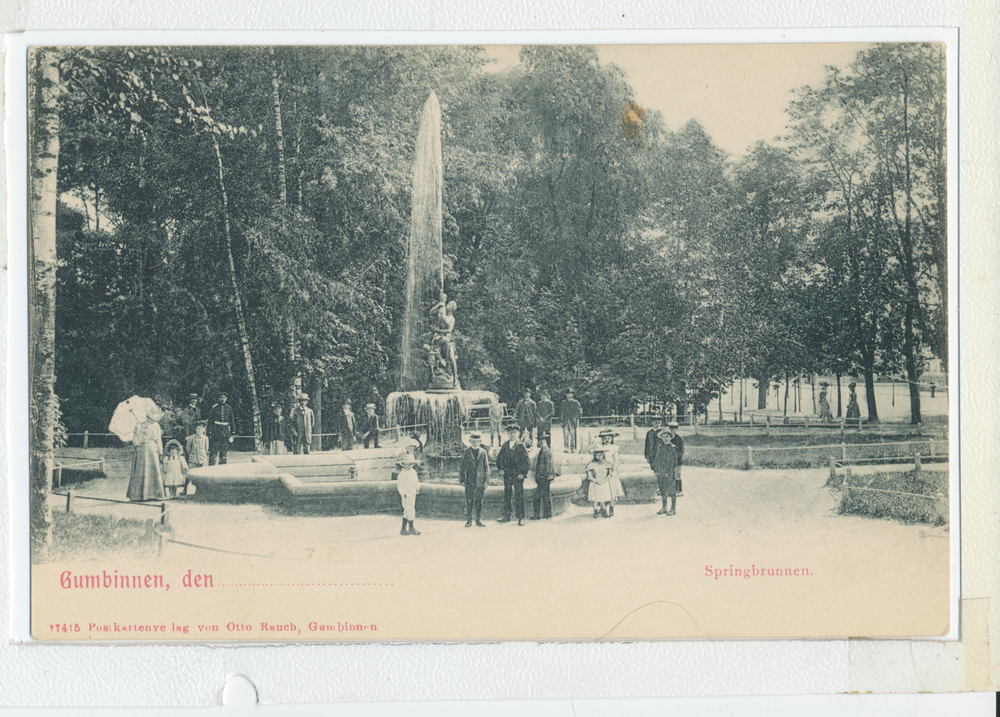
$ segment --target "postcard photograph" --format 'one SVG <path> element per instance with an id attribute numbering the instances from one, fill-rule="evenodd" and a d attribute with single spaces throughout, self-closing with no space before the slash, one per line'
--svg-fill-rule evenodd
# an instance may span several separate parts
<path id="1" fill-rule="evenodd" d="M 853 44 L 35 47 L 28 49 L 28 415 L 10 417 L 28 426 L 30 510 L 31 636 L 39 641 L 388 641 L 939 637 L 951 632 L 955 483 L 949 284 L 949 93 L 944 43 L 889 42 Z"/>

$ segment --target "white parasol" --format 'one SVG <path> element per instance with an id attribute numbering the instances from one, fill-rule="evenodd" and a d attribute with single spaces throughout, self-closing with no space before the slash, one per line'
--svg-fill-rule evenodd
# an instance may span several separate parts
<path id="1" fill-rule="evenodd" d="M 160 411 L 153 399 L 136 396 L 132 397 L 122 402 L 116 407 L 109 425 L 109 431 L 117 435 L 125 443 L 132 442 L 135 426 L 146 420 L 147 415 L 151 414 L 155 418 Z"/>

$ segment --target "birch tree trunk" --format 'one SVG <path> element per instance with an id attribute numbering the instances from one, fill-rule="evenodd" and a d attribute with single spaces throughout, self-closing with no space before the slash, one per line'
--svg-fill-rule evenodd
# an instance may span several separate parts
<path id="1" fill-rule="evenodd" d="M 250 351 L 248 334 L 242 306 L 242 298 L 236 274 L 232 250 L 227 191 L 225 186 L 223 164 L 217 138 L 214 134 L 210 135 L 217 161 L 218 177 L 221 194 L 224 225 L 224 238 L 228 273 L 232 287 L 238 329 L 247 375 L 252 403 L 254 442 L 255 450 L 261 452 L 262 423 L 252 358 Z"/>
<path id="2" fill-rule="evenodd" d="M 56 216 L 58 156 L 59 152 L 59 119 L 58 106 L 59 84 L 58 56 L 54 51 L 39 48 L 31 51 L 29 62 L 29 157 L 30 189 L 28 259 L 29 283 L 29 437 L 30 458 L 29 479 L 31 550 L 34 558 L 45 553 L 52 541 L 52 518 L 49 504 L 54 460 L 54 435 L 56 404 L 54 389 L 55 369 Z"/>

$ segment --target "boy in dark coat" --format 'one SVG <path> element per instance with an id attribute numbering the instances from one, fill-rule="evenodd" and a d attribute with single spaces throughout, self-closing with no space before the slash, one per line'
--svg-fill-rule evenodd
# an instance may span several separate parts
<path id="1" fill-rule="evenodd" d="M 552 511 L 550 491 L 550 485 L 554 476 L 552 456 L 547 439 L 539 437 L 539 451 L 536 458 L 535 473 L 536 488 L 533 499 L 533 520 L 548 519 L 552 518 Z"/>

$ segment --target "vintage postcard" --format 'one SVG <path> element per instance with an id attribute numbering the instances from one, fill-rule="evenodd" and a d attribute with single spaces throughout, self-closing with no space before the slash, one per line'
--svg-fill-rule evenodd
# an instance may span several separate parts
<path id="1" fill-rule="evenodd" d="M 39 641 L 439 641 L 955 637 L 957 505 L 953 204 L 949 200 L 954 112 L 944 43 L 885 42 L 848 44 L 316 46 L 45 46 L 28 48 L 28 413 L 30 459 L 31 637 Z"/>

